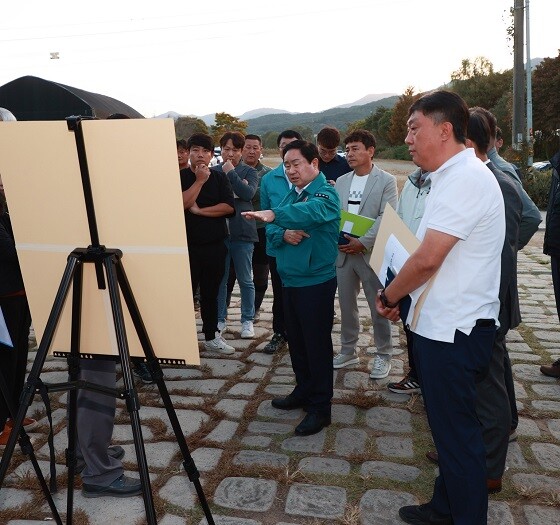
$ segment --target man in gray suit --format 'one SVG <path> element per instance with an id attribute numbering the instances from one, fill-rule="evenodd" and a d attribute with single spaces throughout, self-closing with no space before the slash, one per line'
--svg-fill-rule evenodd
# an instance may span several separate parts
<path id="1" fill-rule="evenodd" d="M 376 350 L 370 377 L 374 379 L 381 379 L 387 377 L 390 371 L 392 350 L 390 322 L 376 313 L 375 300 L 378 289 L 383 287 L 369 264 L 370 253 L 375 241 L 384 209 L 388 201 L 395 209 L 397 202 L 397 184 L 394 176 L 374 166 L 373 159 L 376 143 L 375 137 L 368 130 L 356 130 L 345 138 L 346 156 L 349 166 L 354 170 L 336 179 L 335 187 L 340 197 L 342 210 L 375 219 L 375 223 L 364 236 L 357 238 L 344 234 L 347 243 L 339 245 L 339 254 L 336 262 L 339 300 L 341 312 L 341 353 L 333 358 L 333 368 L 340 368 L 359 363 L 356 348 L 359 332 L 359 321 L 357 299 L 361 284 L 364 290 L 371 312 Z"/>

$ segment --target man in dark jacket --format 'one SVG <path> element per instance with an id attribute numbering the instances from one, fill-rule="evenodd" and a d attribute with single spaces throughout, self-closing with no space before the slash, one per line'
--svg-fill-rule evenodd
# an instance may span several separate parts
<path id="1" fill-rule="evenodd" d="M 557 312 L 560 321 L 560 150 L 552 157 L 551 162 L 553 169 L 546 218 L 546 226 L 544 238 L 543 252 L 551 257 L 551 269 Z M 540 369 L 543 374 L 552 377 L 560 378 L 560 359 L 558 359 L 550 365 L 543 365 Z"/>

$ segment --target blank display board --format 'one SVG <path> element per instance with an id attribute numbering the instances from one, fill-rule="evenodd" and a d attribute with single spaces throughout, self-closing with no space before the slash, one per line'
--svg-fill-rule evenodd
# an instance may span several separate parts
<path id="1" fill-rule="evenodd" d="M 123 252 L 122 263 L 156 354 L 161 361 L 181 364 L 199 364 L 199 357 L 180 182 L 178 171 L 174 128 L 172 119 L 132 120 L 82 120 L 82 124 L 100 244 Z M 38 338 L 42 337 L 70 253 L 76 248 L 87 248 L 91 243 L 74 132 L 69 130 L 66 121 L 48 122 L 0 122 L 0 170 L 5 190 L 34 327 Z M 94 264 L 86 263 L 84 269 L 82 312 L 81 354 L 118 355 L 108 290 L 98 290 Z M 70 290 L 51 350 L 57 352 L 68 352 L 70 348 L 71 308 L 72 296 Z M 130 352 L 133 357 L 144 355 L 124 300 L 121 296 Z"/>

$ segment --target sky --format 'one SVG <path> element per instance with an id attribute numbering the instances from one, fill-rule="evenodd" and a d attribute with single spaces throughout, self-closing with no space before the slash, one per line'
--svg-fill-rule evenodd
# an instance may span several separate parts
<path id="1" fill-rule="evenodd" d="M 224 111 L 236 116 L 255 108 L 274 108 L 297 112 L 316 112 L 355 101 L 370 93 L 402 93 L 411 85 L 417 92 L 433 89 L 449 81 L 452 72 L 460 68 L 462 60 L 485 56 L 499 72 L 513 67 L 512 43 L 507 39 L 507 27 L 512 23 L 509 12 L 515 0 L 470 0 L 466 2 L 443 0 L 240 0 L 176 1 L 117 0 L 89 2 L 62 0 L 3 1 L 0 19 L 0 85 L 28 74 L 119 99 L 149 118 L 170 111 L 197 116 Z M 560 17 L 559 0 L 530 0 L 530 57 L 556 57 L 559 51 L 558 24 Z M 51 53 L 58 53 L 58 59 L 51 59 Z"/>

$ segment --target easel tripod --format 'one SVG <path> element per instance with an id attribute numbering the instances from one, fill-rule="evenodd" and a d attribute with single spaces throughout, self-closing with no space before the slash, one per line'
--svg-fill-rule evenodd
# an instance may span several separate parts
<path id="1" fill-rule="evenodd" d="M 49 392 L 69 391 L 68 416 L 68 442 L 67 457 L 68 473 L 67 524 L 72 524 L 73 498 L 73 487 L 76 464 L 76 433 L 77 389 L 86 389 L 106 395 L 125 399 L 130 418 L 147 521 L 150 525 L 157 524 L 139 415 L 140 404 L 134 386 L 130 362 L 130 356 L 120 295 L 124 298 L 147 361 L 147 365 L 155 380 L 184 460 L 183 464 L 190 480 L 194 485 L 208 524 L 215 525 L 201 485 L 199 473 L 191 456 L 163 378 L 161 367 L 155 354 L 122 263 L 122 252 L 117 249 L 109 249 L 100 244 L 99 240 L 82 127 L 82 117 L 68 117 L 68 129 L 74 132 L 79 160 L 91 241 L 89 248 L 77 248 L 70 253 L 34 362 L 20 399 L 20 406 L 14 421 L 14 425 L 0 464 L 0 489 L 3 483 L 19 435 L 25 443 L 26 434 L 22 429 L 25 416 L 39 388 L 45 388 Z M 82 315 L 83 264 L 95 264 L 98 289 L 108 288 L 119 358 L 121 363 L 124 387 L 121 391 L 84 381 L 78 380 L 80 363 L 80 339 Z M 70 382 L 44 385 L 40 379 L 40 374 L 55 334 L 71 286 L 72 286 L 71 331 L 70 353 L 68 357 Z M 40 471 L 35 467 L 39 480 L 58 524 L 63 525 Z M 32 449 L 27 437 L 27 448 L 31 448 L 31 460 L 35 460 Z"/>

